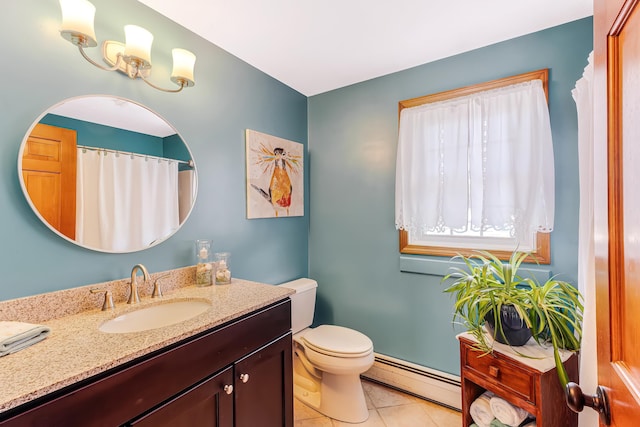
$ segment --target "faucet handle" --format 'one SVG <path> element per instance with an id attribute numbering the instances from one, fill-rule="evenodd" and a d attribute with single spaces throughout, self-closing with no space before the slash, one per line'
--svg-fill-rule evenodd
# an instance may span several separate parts
<path id="1" fill-rule="evenodd" d="M 108 289 L 100 289 L 94 288 L 89 290 L 92 293 L 104 293 L 105 298 L 101 309 L 102 311 L 106 311 L 110 309 L 113 310 L 115 307 L 111 291 Z"/>
<path id="2" fill-rule="evenodd" d="M 160 280 L 169 276 L 171 275 L 169 274 L 164 274 L 157 278 L 154 283 L 154 287 L 152 293 L 152 298 L 158 297 L 162 297 L 163 295 L 161 287 Z"/>

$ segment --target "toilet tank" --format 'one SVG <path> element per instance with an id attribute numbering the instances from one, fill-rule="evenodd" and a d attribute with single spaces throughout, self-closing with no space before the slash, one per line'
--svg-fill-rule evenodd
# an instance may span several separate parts
<path id="1" fill-rule="evenodd" d="M 292 281 L 283 283 L 279 285 L 287 288 L 295 290 L 295 294 L 290 295 L 291 302 L 292 324 L 292 331 L 294 334 L 312 325 L 314 316 L 317 282 L 313 279 L 303 278 Z"/>

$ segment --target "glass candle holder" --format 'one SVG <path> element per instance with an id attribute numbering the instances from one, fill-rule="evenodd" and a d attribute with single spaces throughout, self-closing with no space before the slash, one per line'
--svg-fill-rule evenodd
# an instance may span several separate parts
<path id="1" fill-rule="evenodd" d="M 214 255 L 216 268 L 215 273 L 215 283 L 218 285 L 228 284 L 231 283 L 231 274 L 229 262 L 230 258 L 230 253 L 226 252 L 221 252 Z"/>
<path id="2" fill-rule="evenodd" d="M 195 254 L 196 256 L 196 278 L 195 282 L 197 286 L 207 286 L 212 285 L 213 279 L 213 267 L 211 263 L 211 252 L 212 240 L 196 240 Z"/>

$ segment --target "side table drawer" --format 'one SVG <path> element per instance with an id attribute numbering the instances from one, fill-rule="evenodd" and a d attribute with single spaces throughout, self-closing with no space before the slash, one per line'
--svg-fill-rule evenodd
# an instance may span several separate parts
<path id="1" fill-rule="evenodd" d="M 530 373 L 504 359 L 495 356 L 490 354 L 482 356 L 482 353 L 477 351 L 466 345 L 464 347 L 464 368 L 468 369 L 483 377 L 487 380 L 491 382 L 499 383 L 501 388 L 507 392 L 512 392 L 516 394 L 520 397 L 530 402 L 535 403 L 535 397 L 534 376 Z"/>

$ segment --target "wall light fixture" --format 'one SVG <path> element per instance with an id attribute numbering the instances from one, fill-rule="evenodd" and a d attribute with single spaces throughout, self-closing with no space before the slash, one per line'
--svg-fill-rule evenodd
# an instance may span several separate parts
<path id="1" fill-rule="evenodd" d="M 164 89 L 154 84 L 148 80 L 152 67 L 150 54 L 153 35 L 144 28 L 134 25 L 125 25 L 125 43 L 107 40 L 102 43 L 102 53 L 103 59 L 109 66 L 101 65 L 90 58 L 85 52 L 85 48 L 97 46 L 94 28 L 95 6 L 87 0 L 59 0 L 62 12 L 62 27 L 60 31 L 62 37 L 77 46 L 82 56 L 89 62 L 100 69 L 110 71 L 119 71 L 134 79 L 140 78 L 151 87 L 166 92 L 179 92 L 185 87 L 194 86 L 194 67 L 196 58 L 194 54 L 188 50 L 176 48 L 172 50 L 173 62 L 173 69 L 170 80 L 180 87 L 175 89 Z"/>

